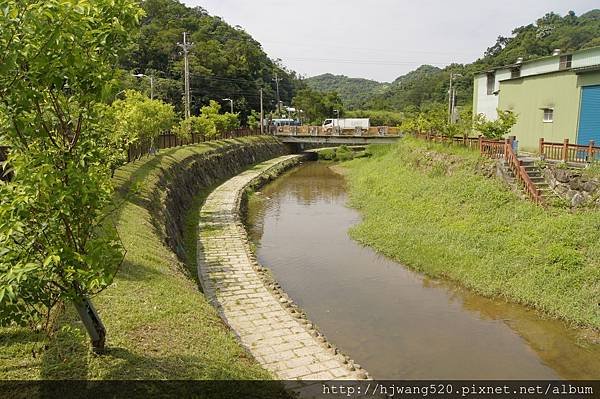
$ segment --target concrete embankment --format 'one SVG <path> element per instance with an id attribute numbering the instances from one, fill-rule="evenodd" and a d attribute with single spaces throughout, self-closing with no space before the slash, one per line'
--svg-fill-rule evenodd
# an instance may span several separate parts
<path id="1" fill-rule="evenodd" d="M 287 380 L 296 379 L 307 380 L 356 379 L 368 378 L 368 374 L 343 355 L 324 338 L 295 306 L 290 306 L 290 300 L 279 291 L 267 289 L 268 279 L 263 276 L 267 271 L 258 264 L 248 242 L 248 238 L 240 216 L 240 207 L 244 191 L 249 187 L 300 161 L 302 156 L 288 155 L 265 162 L 234 177 L 217 188 L 208 196 L 200 213 L 198 245 L 199 249 L 198 256 L 199 275 L 205 292 L 219 311 L 222 317 L 236 333 L 243 344 L 262 365 L 280 378 Z"/>
<path id="2" fill-rule="evenodd" d="M 186 211 L 190 207 L 195 196 L 198 192 L 238 173 L 250 165 L 288 153 L 288 148 L 274 138 L 266 137 L 250 143 L 230 144 L 205 153 L 192 155 L 162 171 L 152 196 L 155 211 L 154 226 L 165 238 L 167 244 L 182 260 L 185 256 L 185 251 L 183 243 L 183 235 Z"/>

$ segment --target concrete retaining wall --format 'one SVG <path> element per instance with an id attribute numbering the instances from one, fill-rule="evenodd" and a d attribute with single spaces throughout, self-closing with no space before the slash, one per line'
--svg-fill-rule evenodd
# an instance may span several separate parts
<path id="1" fill-rule="evenodd" d="M 283 380 L 321 380 L 344 379 L 354 380 L 368 378 L 368 374 L 331 344 L 306 318 L 305 314 L 285 295 L 278 284 L 269 278 L 267 270 L 258 264 L 250 246 L 246 231 L 242 223 L 240 207 L 245 190 L 259 182 L 267 180 L 301 160 L 303 156 L 289 155 L 265 162 L 234 177 L 215 189 L 206 200 L 200 214 L 198 241 L 198 266 L 200 279 L 205 293 L 219 312 L 224 321 L 230 326 L 250 353 L 267 369 Z"/>
<path id="2" fill-rule="evenodd" d="M 152 204 L 155 209 L 153 222 L 154 226 L 165 239 L 167 245 L 177 254 L 180 259 L 184 259 L 183 233 L 186 213 L 191 205 L 194 198 L 201 190 L 209 187 L 240 172 L 250 165 L 288 153 L 288 148 L 272 137 L 265 137 L 264 139 L 250 144 L 230 144 L 205 153 L 190 156 L 168 168 L 163 170 L 152 196 Z"/>

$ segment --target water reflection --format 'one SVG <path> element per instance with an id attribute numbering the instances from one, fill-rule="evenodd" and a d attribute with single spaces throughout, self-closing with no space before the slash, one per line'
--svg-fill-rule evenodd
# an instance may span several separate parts
<path id="1" fill-rule="evenodd" d="M 449 283 L 431 279 L 410 271 L 351 240 L 347 234 L 349 227 L 360 221 L 357 212 L 344 206 L 347 200 L 344 180 L 323 164 L 309 163 L 280 178 L 262 190 L 262 200 L 250 207 L 248 220 L 250 236 L 256 244 L 259 261 L 271 270 L 283 287 L 332 341 L 365 367 L 376 378 L 431 379 L 493 379 L 600 378 L 600 349 L 598 345 L 582 345 L 574 331 L 566 329 L 561 322 L 543 319 L 521 306 L 483 298 Z"/>

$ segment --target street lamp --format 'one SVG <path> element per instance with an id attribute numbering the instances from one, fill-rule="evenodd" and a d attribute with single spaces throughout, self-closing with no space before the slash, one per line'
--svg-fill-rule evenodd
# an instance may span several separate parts
<path id="1" fill-rule="evenodd" d="M 229 98 L 225 98 L 221 100 L 225 101 L 229 101 L 230 103 L 231 111 L 232 115 L 234 113 L 234 109 L 233 100 Z"/>
<path id="2" fill-rule="evenodd" d="M 114 95 L 114 99 L 116 100 L 120 95 L 125 93 L 126 91 L 127 90 L 122 90 L 118 92 Z"/>
<path id="3" fill-rule="evenodd" d="M 149 76 L 144 74 L 138 73 L 140 74 L 133 74 L 134 77 L 139 78 L 148 77 L 150 80 L 150 89 L 151 87 L 150 94 L 150 99 L 153 99 L 154 83 L 152 74 L 151 76 Z"/>

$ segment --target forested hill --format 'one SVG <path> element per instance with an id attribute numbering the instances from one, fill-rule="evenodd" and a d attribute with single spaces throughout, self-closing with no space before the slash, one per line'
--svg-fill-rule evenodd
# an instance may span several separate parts
<path id="1" fill-rule="evenodd" d="M 463 105 L 472 103 L 472 83 L 474 74 L 485 69 L 513 63 L 521 56 L 526 60 L 549 55 L 556 49 L 567 52 L 600 45 L 600 9 L 595 9 L 578 16 L 573 11 L 563 16 L 553 13 L 548 13 L 534 23 L 514 29 L 510 37 L 498 37 L 497 41 L 486 50 L 481 58 L 470 64 L 453 64 L 443 69 L 425 65 L 397 79 L 382 93 L 371 95 L 363 104 L 364 108 L 375 109 L 402 110 L 427 106 L 432 103 L 446 102 L 450 72 L 462 74 L 456 81 L 458 104 Z M 338 87 L 340 93 L 345 87 Z"/>
<path id="2" fill-rule="evenodd" d="M 221 101 L 223 106 L 229 104 L 220 100 L 227 97 L 235 100 L 235 110 L 247 114 L 250 109 L 259 109 L 259 88 L 264 88 L 265 107 L 270 110 L 276 106 L 276 84 L 274 80 L 275 74 L 282 79 L 279 83 L 282 102 L 289 104 L 295 92 L 295 85 L 299 84 L 295 74 L 274 63 L 263 50 L 260 44 L 240 27 L 233 27 L 218 17 L 209 15 L 202 7 L 189 8 L 175 0 L 147 0 L 141 3 L 146 13 L 137 45 L 122 61 L 122 68 L 127 71 L 123 77 L 132 87 L 143 85 L 149 90 L 148 78 L 136 83 L 130 73 L 141 73 L 155 76 L 155 92 L 156 96 L 181 108 L 183 85 L 183 58 L 180 47 L 176 44 L 183 41 L 183 31 L 187 32 L 189 41 L 194 43 L 190 53 L 190 83 L 193 108 L 193 113 L 212 98 Z"/>
<path id="3" fill-rule="evenodd" d="M 307 86 L 320 92 L 337 92 L 347 109 L 354 109 L 362 107 L 366 100 L 377 94 L 384 92 L 389 86 L 389 83 L 381 83 L 373 80 L 358 78 L 352 78 L 342 75 L 334 75 L 328 73 L 308 78 L 304 80 Z"/>
<path id="4" fill-rule="evenodd" d="M 397 78 L 388 88 L 381 93 L 373 96 L 364 102 L 363 106 L 373 109 L 388 109 L 403 110 L 407 107 L 412 106 L 418 107 L 422 104 L 428 102 L 438 102 L 444 100 L 444 94 L 440 90 L 444 83 L 440 79 L 444 72 L 439 68 L 429 65 L 422 65 L 417 69 Z"/>

